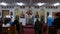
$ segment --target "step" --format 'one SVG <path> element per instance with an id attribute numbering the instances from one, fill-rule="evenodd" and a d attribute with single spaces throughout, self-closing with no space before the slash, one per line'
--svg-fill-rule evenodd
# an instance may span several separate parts
<path id="1" fill-rule="evenodd" d="M 34 28 L 34 26 L 32 25 L 28 25 L 24 26 L 24 28 Z"/>

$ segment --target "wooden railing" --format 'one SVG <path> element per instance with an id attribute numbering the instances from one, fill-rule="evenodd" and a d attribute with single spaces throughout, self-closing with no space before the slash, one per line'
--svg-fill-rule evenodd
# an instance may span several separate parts
<path id="1" fill-rule="evenodd" d="M 16 31 L 16 26 L 13 26 L 9 27 L 3 27 L 2 30 L 2 34 L 18 34 L 17 29 Z M 20 25 L 20 34 L 24 33 L 23 32 L 23 29 L 21 23 Z"/>
<path id="2" fill-rule="evenodd" d="M 42 31 L 43 29 L 42 34 L 49 34 L 48 30 L 49 31 L 48 27 L 47 26 L 47 30 L 44 32 L 43 33 L 44 29 L 42 27 Z M 60 34 L 60 29 L 59 29 L 55 32 L 57 32 L 57 34 Z M 53 26 L 52 28 L 54 28 Z"/>
<path id="3" fill-rule="evenodd" d="M 2 34 L 18 34 L 16 30 L 16 26 L 12 26 L 10 27 L 3 27 L 2 32 Z M 23 34 L 23 28 L 21 23 L 20 26 L 20 34 Z M 46 34 L 44 33 L 49 34 L 48 33 L 49 30 L 47 26 L 47 30 L 44 32 L 42 32 L 42 34 Z M 58 31 L 57 29 L 57 34 L 60 34 L 60 28 Z M 44 27 L 43 30 L 44 31 Z"/>

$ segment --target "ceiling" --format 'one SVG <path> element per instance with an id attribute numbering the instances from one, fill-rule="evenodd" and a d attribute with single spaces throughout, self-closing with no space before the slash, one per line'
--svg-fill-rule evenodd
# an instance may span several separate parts
<path id="1" fill-rule="evenodd" d="M 60 0 L 5 0 L 0 0 L 0 2 L 5 2 L 10 3 L 21 2 L 30 3 L 30 1 L 32 2 L 31 3 L 43 2 L 47 3 L 51 3 L 60 2 Z"/>
<path id="2" fill-rule="evenodd" d="M 55 3 L 60 2 L 60 0 L 0 0 L 0 2 L 4 2 L 12 4 L 19 2 L 22 2 L 27 4 L 27 5 L 31 4 L 32 5 L 40 2 L 45 3 L 49 3 L 47 5 Z"/>

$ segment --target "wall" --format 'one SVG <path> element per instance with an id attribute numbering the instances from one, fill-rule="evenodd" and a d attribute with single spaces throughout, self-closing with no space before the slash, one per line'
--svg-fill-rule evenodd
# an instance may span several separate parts
<path id="1" fill-rule="evenodd" d="M 0 17 L 2 17 L 2 10 L 9 10 L 9 15 L 11 11 L 12 13 L 13 11 L 13 14 L 14 16 L 18 14 L 20 17 L 20 15 L 23 10 L 24 14 L 30 9 L 32 10 L 34 15 L 35 15 L 38 10 L 39 15 L 40 17 L 43 12 L 44 14 L 45 18 L 45 22 L 46 24 L 46 20 L 47 12 L 49 12 L 52 16 L 52 12 L 60 12 L 60 7 L 59 7 L 56 9 L 49 9 L 51 8 L 47 9 L 46 7 L 34 8 L 35 7 L 27 8 L 29 7 L 24 8 L 20 8 L 19 6 L 14 6 L 14 8 L 8 8 L 4 9 L 6 8 L 1 8 L 1 5 L 0 8 L 1 16 Z M 42 9 L 43 9 L 43 10 L 42 11 Z M 15 12 L 16 12 L 16 13 L 15 14 Z"/>

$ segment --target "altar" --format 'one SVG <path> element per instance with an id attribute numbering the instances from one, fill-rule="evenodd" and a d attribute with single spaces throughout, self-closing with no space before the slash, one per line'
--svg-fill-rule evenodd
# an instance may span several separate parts
<path id="1" fill-rule="evenodd" d="M 22 10 L 20 17 L 19 22 L 20 20 L 20 24 L 21 22 L 24 27 L 26 24 L 33 24 L 34 25 L 36 21 L 37 17 L 38 18 L 40 22 L 40 17 L 37 11 L 35 15 L 32 11 L 33 10 L 28 10 L 25 14 Z"/>
<path id="2" fill-rule="evenodd" d="M 19 20 L 22 24 L 24 27 L 26 24 L 26 19 L 24 18 L 20 18 Z"/>

